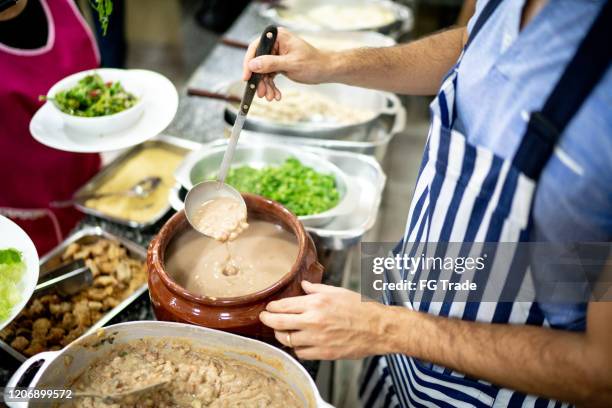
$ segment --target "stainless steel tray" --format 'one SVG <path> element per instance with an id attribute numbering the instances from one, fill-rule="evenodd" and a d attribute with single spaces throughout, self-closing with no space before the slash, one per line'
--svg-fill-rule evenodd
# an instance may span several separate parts
<path id="1" fill-rule="evenodd" d="M 146 261 L 146 249 L 136 243 L 110 233 L 98 227 L 88 227 L 74 233 L 67 238 L 59 245 L 40 259 L 40 278 L 45 276 L 46 273 L 60 265 L 62 263 L 61 256 L 67 247 L 73 243 L 91 243 L 101 238 L 105 238 L 110 240 L 114 240 L 120 243 L 127 249 L 130 256 L 142 261 Z M 85 332 L 82 336 L 86 335 L 104 326 L 148 289 L 146 283 L 141 286 L 115 307 L 111 309 L 100 319 Z M 0 339 L 0 347 L 17 359 L 22 362 L 28 358 L 14 348 Z"/>
<path id="2" fill-rule="evenodd" d="M 376 129 L 383 118 L 392 118 L 393 124 L 389 132 L 393 134 L 402 131 L 405 127 L 406 113 L 401 101 L 398 96 L 392 93 L 334 83 L 328 83 L 312 85 L 294 82 L 283 76 L 278 76 L 275 80 L 277 87 L 287 93 L 294 91 L 301 92 L 304 98 L 312 94 L 320 95 L 342 107 L 360 110 L 371 113 L 368 117 L 361 118 L 352 123 L 320 122 L 316 120 L 292 123 L 284 123 L 251 114 L 247 117 L 244 128 L 251 131 L 274 134 L 279 134 L 308 139 L 328 139 L 352 141 L 366 141 Z M 242 95 L 244 88 L 244 82 L 240 80 L 233 82 L 222 88 L 222 93 L 233 95 Z M 225 105 L 224 118 L 227 123 L 234 124 L 238 110 L 238 104 L 227 102 Z"/>
<path id="3" fill-rule="evenodd" d="M 169 135 L 165 134 L 161 134 L 150 140 L 151 141 L 157 141 L 164 142 L 171 145 L 181 148 L 187 151 L 192 151 L 200 149 L 203 145 L 201 143 L 191 140 L 179 137 Z"/>
<path id="4" fill-rule="evenodd" d="M 293 11 L 297 14 L 305 12 L 308 9 L 318 5 L 328 3 L 324 0 L 292 0 L 282 2 L 278 5 L 274 4 L 267 4 L 261 5 L 260 11 L 260 15 L 269 19 L 276 24 L 295 30 L 307 30 L 311 31 L 326 30 L 333 30 L 333 27 L 322 27 L 315 23 L 307 25 L 301 25 L 286 19 L 279 12 L 280 9 Z M 376 27 L 366 27 L 356 30 L 363 31 L 374 31 L 389 35 L 396 39 L 400 36 L 412 30 L 414 23 L 414 17 L 411 9 L 404 5 L 388 0 L 378 0 L 377 2 L 392 11 L 395 16 L 395 20 L 387 24 Z M 372 2 L 371 0 L 344 0 L 344 3 L 361 3 Z M 342 0 L 338 3 L 342 4 Z"/>
<path id="5" fill-rule="evenodd" d="M 385 127 L 380 124 L 374 131 L 370 132 L 367 139 L 362 141 L 331 139 L 303 138 L 287 135 L 263 133 L 244 130 L 241 133 L 241 140 L 254 144 L 263 143 L 279 143 L 297 146 L 305 146 L 311 148 L 319 148 L 356 153 L 373 157 L 380 162 L 382 162 L 386 154 L 389 143 L 395 135 L 394 133 L 389 133 Z"/>
<path id="6" fill-rule="evenodd" d="M 325 41 L 336 41 L 341 43 L 344 41 L 350 42 L 350 46 L 361 47 L 390 47 L 396 45 L 397 41 L 393 38 L 387 35 L 373 31 L 336 31 L 330 30 L 316 31 L 300 30 L 295 33 L 317 48 L 325 48 Z M 340 50 L 335 47 L 334 50 Z M 252 40 L 256 40 L 255 36 Z"/>
<path id="7" fill-rule="evenodd" d="M 396 95 L 388 93 L 381 93 L 377 98 L 387 100 L 388 104 L 378 116 L 365 124 L 346 126 L 344 130 L 327 130 L 321 133 L 324 137 L 314 136 L 303 130 L 299 132 L 291 131 L 289 127 L 280 124 L 274 125 L 261 126 L 257 120 L 253 126 L 248 118 L 241 135 L 242 140 L 246 139 L 255 143 L 267 142 L 317 147 L 328 149 L 346 151 L 373 156 L 381 163 L 384 158 L 389 144 L 393 137 L 405 129 L 407 121 L 406 110 L 401 101 Z M 226 124 L 225 132 L 227 137 L 235 119 L 235 113 L 231 113 L 233 108 L 230 103 L 226 103 L 223 116 Z M 220 92 L 227 92 L 228 84 L 219 86 Z"/>
<path id="8" fill-rule="evenodd" d="M 302 147 L 307 151 L 315 154 L 332 162 L 346 174 L 352 184 L 358 187 L 357 203 L 354 208 L 349 214 L 336 217 L 323 227 L 305 227 L 323 247 L 332 250 L 343 250 L 357 244 L 361 238 L 374 224 L 377 218 L 383 190 L 386 182 L 386 176 L 378 162 L 372 157 L 361 154 L 311 147 Z M 262 143 L 253 144 L 240 140 L 241 147 L 247 145 L 252 147 L 252 163 L 257 163 L 262 151 L 268 146 L 280 146 Z M 169 199 L 173 207 L 177 210 L 182 209 L 182 200 L 180 196 L 181 183 L 177 183 L 176 187 L 171 190 Z M 188 163 L 193 163 L 189 156 L 175 174 L 177 181 L 188 179 L 191 169 Z M 222 140 L 209 143 L 202 147 L 202 152 L 213 147 L 226 145 L 227 141 Z M 191 159 L 198 153 L 193 152 Z M 241 164 L 248 164 L 247 159 Z"/>
<path id="9" fill-rule="evenodd" d="M 121 154 L 105 167 L 85 184 L 75 193 L 75 197 L 95 191 L 101 185 L 113 175 L 117 168 L 136 154 L 145 149 L 153 147 L 162 146 L 166 148 L 180 153 L 186 155 L 192 150 L 199 147 L 200 144 L 183 139 L 163 135 L 136 146 Z M 132 220 L 115 217 L 86 206 L 84 203 L 79 203 L 74 206 L 82 212 L 120 224 L 135 228 L 144 228 L 154 224 L 162 218 L 171 208 L 169 203 L 155 216 L 150 220 L 146 222 L 140 222 Z"/>

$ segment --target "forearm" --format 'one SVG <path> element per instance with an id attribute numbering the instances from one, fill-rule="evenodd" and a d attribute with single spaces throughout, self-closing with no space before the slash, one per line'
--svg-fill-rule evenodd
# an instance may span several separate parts
<path id="1" fill-rule="evenodd" d="M 508 388 L 591 407 L 608 405 L 612 399 L 610 362 L 600 358 L 589 345 L 586 334 L 561 331 L 538 327 L 500 324 L 483 324 L 433 316 L 395 307 L 387 307 L 383 316 L 385 337 L 385 352 L 404 354 L 435 363 Z"/>
<path id="2" fill-rule="evenodd" d="M 330 65 L 324 82 L 338 82 L 358 86 L 385 90 L 397 93 L 417 95 L 433 95 L 437 93 L 443 77 L 458 59 L 464 43 L 466 32 L 465 27 L 460 27 L 447 30 L 407 44 L 384 48 L 363 48 L 332 53 L 328 57 Z"/>

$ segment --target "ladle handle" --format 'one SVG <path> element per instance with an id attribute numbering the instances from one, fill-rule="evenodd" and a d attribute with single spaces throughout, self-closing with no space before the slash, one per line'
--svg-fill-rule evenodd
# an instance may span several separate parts
<path id="1" fill-rule="evenodd" d="M 271 54 L 277 37 L 278 31 L 277 27 L 273 25 L 269 25 L 262 33 L 256 52 L 255 57 Z M 245 115 L 247 114 L 257 89 L 259 83 L 266 74 L 253 73 L 247 83 L 240 108 L 240 111 Z"/>

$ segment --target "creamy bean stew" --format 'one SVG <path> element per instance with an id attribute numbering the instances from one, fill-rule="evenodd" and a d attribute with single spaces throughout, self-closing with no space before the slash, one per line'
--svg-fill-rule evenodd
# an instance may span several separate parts
<path id="1" fill-rule="evenodd" d="M 71 387 L 73 391 L 104 395 L 117 394 L 156 383 L 169 381 L 161 386 L 145 393 L 128 395 L 112 401 L 102 398 L 80 397 L 65 403 L 62 407 L 186 407 L 194 408 L 203 407 L 273 407 L 291 408 L 303 406 L 286 382 L 261 369 L 235 359 L 211 352 L 185 341 L 161 338 L 163 339 L 142 339 L 115 346 L 109 355 L 96 361 L 75 380 Z"/>

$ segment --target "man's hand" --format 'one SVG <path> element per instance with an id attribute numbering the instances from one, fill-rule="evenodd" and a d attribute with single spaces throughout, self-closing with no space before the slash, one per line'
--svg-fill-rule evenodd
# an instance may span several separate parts
<path id="1" fill-rule="evenodd" d="M 261 322 L 274 329 L 277 340 L 286 346 L 293 347 L 298 357 L 304 359 L 320 359 L 329 360 L 347 358 L 361 358 L 368 355 L 388 353 L 384 346 L 385 336 L 383 313 L 384 306 L 374 302 L 363 302 L 360 294 L 341 288 L 303 281 L 302 286 L 307 295 L 303 296 L 283 299 L 271 302 L 267 306 L 267 310 L 260 314 Z"/>
<path id="2" fill-rule="evenodd" d="M 386 306 L 373 302 L 363 302 L 360 295 L 345 289 L 306 282 L 301 282 L 307 296 L 287 298 L 271 302 L 260 316 L 262 322 L 275 330 L 276 338 L 283 344 L 294 348 L 298 357 L 305 359 L 324 359 L 358 358 L 370 355 L 395 353 L 403 354 L 444 366 L 507 388 L 568 402 L 587 407 L 609 407 L 612 400 L 612 302 L 590 302 L 588 312 L 586 333 L 572 332 L 525 325 L 479 323 L 435 316 L 395 306 Z"/>
<path id="3" fill-rule="evenodd" d="M 302 39 L 279 26 L 276 41 L 271 55 L 266 55 L 255 58 L 256 49 L 259 43 L 259 39 L 252 42 L 249 47 L 244 58 L 243 67 L 243 80 L 248 80 L 253 72 L 267 74 L 258 86 L 257 93 L 259 97 L 266 97 L 269 101 L 273 99 L 280 100 L 281 93 L 274 84 L 273 78 L 276 73 L 282 73 L 292 80 L 303 83 L 313 84 L 324 82 L 326 77 L 325 68 L 329 67 L 329 54 L 317 49 Z"/>
<path id="4" fill-rule="evenodd" d="M 243 80 L 248 80 L 253 72 L 266 74 L 258 87 L 258 97 L 265 97 L 269 100 L 281 98 L 281 93 L 275 85 L 273 79 L 276 74 L 280 73 L 297 82 L 312 84 L 325 83 L 340 83 L 398 93 L 420 95 L 435 95 L 446 72 L 453 66 L 461 52 L 466 34 L 465 27 L 450 29 L 413 42 L 392 47 L 374 48 L 357 48 L 348 50 L 329 52 L 317 49 L 305 41 L 281 27 L 278 31 L 277 38 L 272 54 L 254 58 L 259 40 L 255 40 L 249 47 L 244 58 L 243 67 Z"/>

